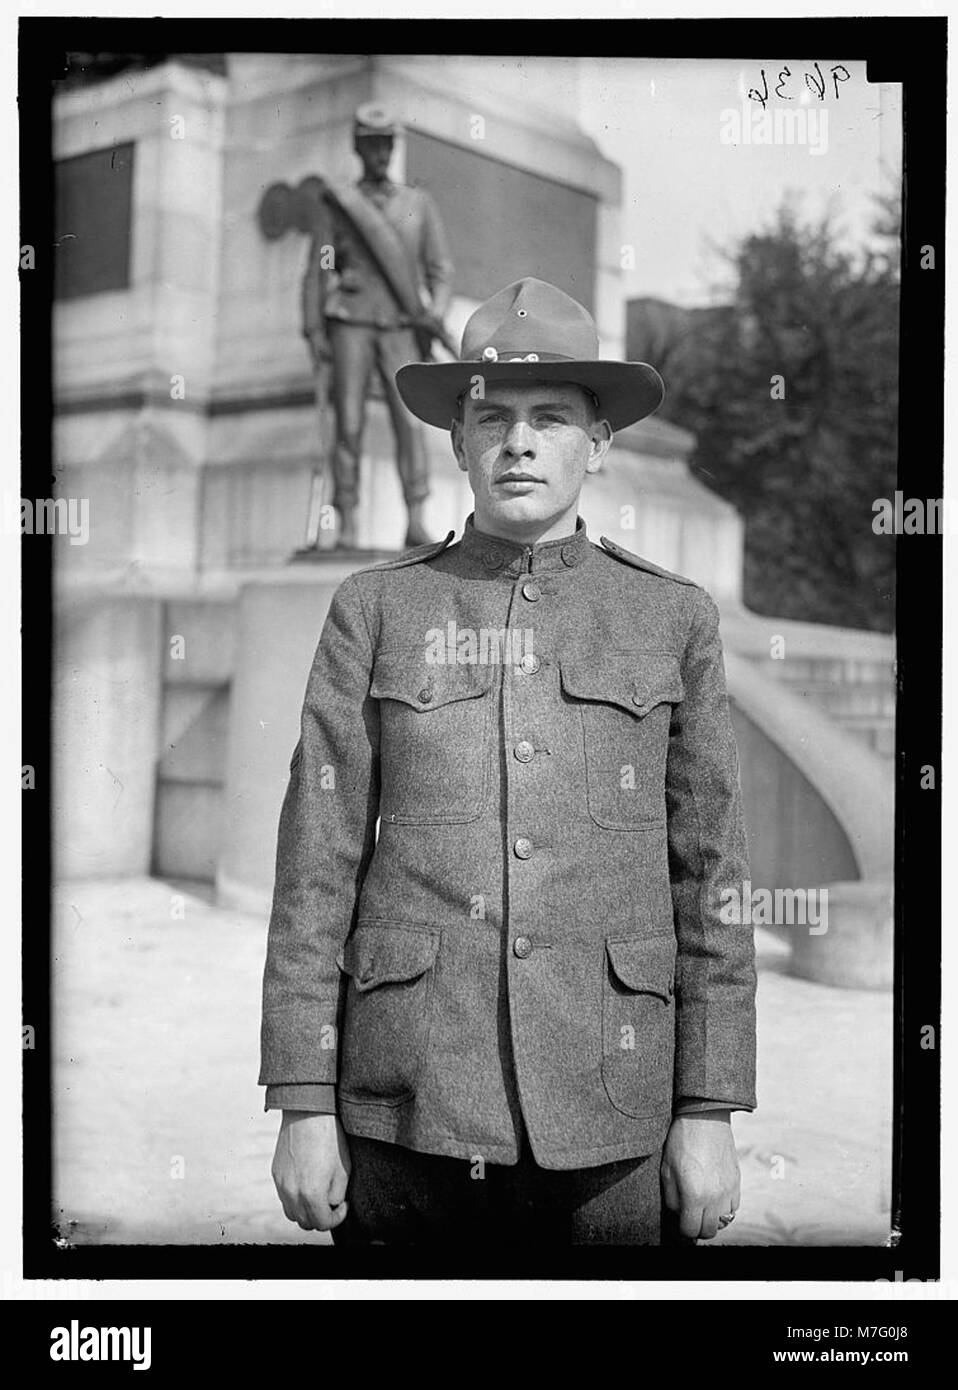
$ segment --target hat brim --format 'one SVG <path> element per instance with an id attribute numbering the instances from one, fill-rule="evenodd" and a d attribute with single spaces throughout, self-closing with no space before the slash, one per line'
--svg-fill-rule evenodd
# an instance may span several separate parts
<path id="1" fill-rule="evenodd" d="M 458 412 L 457 401 L 461 394 L 471 391 L 477 376 L 487 382 L 568 381 L 588 389 L 598 398 L 601 415 L 608 420 L 612 431 L 620 430 L 652 414 L 664 401 L 665 387 L 659 373 L 647 363 L 598 360 L 572 361 L 535 361 L 517 360 L 490 363 L 481 361 L 437 363 L 411 363 L 400 368 L 396 375 L 397 388 L 406 406 L 421 420 L 440 429 L 449 429 Z"/>

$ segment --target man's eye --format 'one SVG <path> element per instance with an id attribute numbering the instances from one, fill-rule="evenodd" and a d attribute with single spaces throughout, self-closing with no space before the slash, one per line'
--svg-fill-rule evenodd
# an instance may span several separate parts
<path id="1" fill-rule="evenodd" d="M 503 417 L 499 414 L 484 414 L 479 417 L 479 423 L 484 424 L 497 423 L 501 421 Z"/>

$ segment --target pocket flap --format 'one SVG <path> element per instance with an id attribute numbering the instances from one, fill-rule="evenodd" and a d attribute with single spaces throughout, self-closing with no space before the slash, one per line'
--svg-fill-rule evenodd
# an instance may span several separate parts
<path id="1" fill-rule="evenodd" d="M 587 660 L 576 658 L 559 663 L 563 689 L 574 698 L 613 704 L 638 717 L 645 715 L 659 703 L 679 703 L 683 697 L 679 658 L 671 653 L 613 652 Z"/>
<path id="2" fill-rule="evenodd" d="M 606 942 L 607 953 L 615 976 L 627 988 L 633 991 L 654 993 L 667 1000 L 674 994 L 674 969 L 677 945 L 673 934 L 650 937 L 608 938 Z"/>
<path id="3" fill-rule="evenodd" d="M 413 980 L 433 965 L 439 942 L 438 929 L 397 923 L 381 924 L 361 923 L 347 940 L 337 960 L 339 967 L 351 976 L 357 989 L 361 991 L 369 990 L 386 983 Z"/>
<path id="4" fill-rule="evenodd" d="M 487 664 L 472 663 L 460 665 L 426 664 L 421 648 L 413 652 L 390 652 L 378 654 L 375 662 L 370 692 L 375 699 L 397 699 L 422 713 L 450 703 L 479 697 L 489 690 L 493 677 L 493 669 Z"/>

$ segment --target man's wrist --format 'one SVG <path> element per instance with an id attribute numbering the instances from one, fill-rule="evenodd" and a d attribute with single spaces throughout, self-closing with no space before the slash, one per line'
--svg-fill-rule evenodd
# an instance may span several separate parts
<path id="1" fill-rule="evenodd" d="M 707 1121 L 721 1123 L 730 1123 L 732 1111 L 728 1108 L 707 1108 L 709 1109 L 677 1111 L 673 1113 L 673 1121 Z"/>
<path id="2" fill-rule="evenodd" d="M 728 1116 L 737 1106 L 729 1101 L 694 1095 L 681 1095 L 675 1099 L 673 1106 L 673 1117 L 698 1114 L 719 1113 Z"/>

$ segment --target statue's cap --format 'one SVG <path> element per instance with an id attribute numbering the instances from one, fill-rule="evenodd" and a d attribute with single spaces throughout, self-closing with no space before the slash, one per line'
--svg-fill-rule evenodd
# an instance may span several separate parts
<path id="1" fill-rule="evenodd" d="M 371 137 L 375 136 L 392 138 L 397 134 L 397 128 L 391 112 L 378 102 L 364 103 L 356 110 L 354 118 L 354 138 Z"/>

